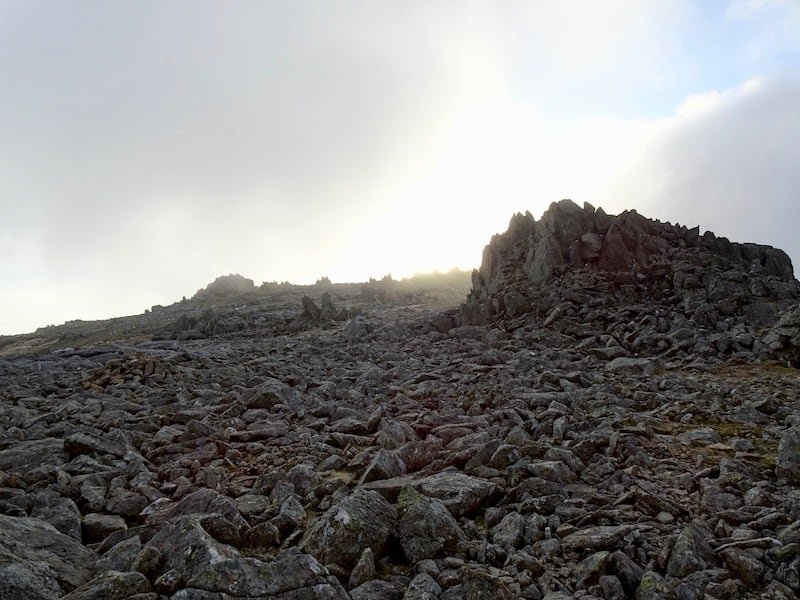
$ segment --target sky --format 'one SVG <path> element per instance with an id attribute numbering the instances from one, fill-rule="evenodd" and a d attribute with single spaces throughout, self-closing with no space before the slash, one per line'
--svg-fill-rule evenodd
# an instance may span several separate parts
<path id="1" fill-rule="evenodd" d="M 568 197 L 615 213 L 632 208 L 647 216 L 711 230 L 730 239 L 775 245 L 800 260 L 800 0 L 591 0 L 527 1 L 173 0 L 102 1 L 0 0 L 0 334 L 16 334 L 74 319 L 96 319 L 133 314 L 189 296 L 221 274 L 240 273 L 255 280 L 312 283 L 323 275 L 337 282 L 479 266 L 482 249 L 494 233 L 504 231 L 513 212 L 528 210 L 537 217 L 554 201 Z"/>

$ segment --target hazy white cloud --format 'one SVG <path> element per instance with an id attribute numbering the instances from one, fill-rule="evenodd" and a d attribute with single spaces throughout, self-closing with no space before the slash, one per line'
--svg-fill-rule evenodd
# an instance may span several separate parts
<path id="1" fill-rule="evenodd" d="M 782 76 L 749 81 L 734 89 L 722 92 L 711 92 L 690 98 L 677 109 L 673 117 L 652 123 L 648 134 L 636 149 L 636 157 L 621 171 L 605 197 L 614 200 L 618 207 L 633 206 L 650 215 L 690 225 L 696 224 L 737 241 L 749 241 L 777 246 L 789 252 L 796 269 L 800 263 L 800 244 L 796 235 L 800 222 L 800 145 L 800 76 Z"/>

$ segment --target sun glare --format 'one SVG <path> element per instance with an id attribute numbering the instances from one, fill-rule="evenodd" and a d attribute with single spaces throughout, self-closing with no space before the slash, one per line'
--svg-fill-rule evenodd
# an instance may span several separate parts
<path id="1" fill-rule="evenodd" d="M 389 273 L 396 276 L 454 268 L 473 268 L 479 266 L 482 249 L 494 233 L 504 231 L 512 213 L 527 210 L 538 216 L 554 201 L 567 197 L 579 201 L 615 203 L 607 190 L 615 175 L 629 164 L 647 129 L 646 122 L 628 122 L 627 126 L 615 121 L 593 119 L 584 121 L 567 131 L 556 131 L 537 118 L 532 107 L 499 100 L 463 109 L 452 121 L 443 142 L 428 165 L 412 181 L 388 182 L 382 205 L 388 207 L 367 220 L 354 234 L 348 247 L 334 262 L 331 273 L 335 280 L 360 280 Z"/>

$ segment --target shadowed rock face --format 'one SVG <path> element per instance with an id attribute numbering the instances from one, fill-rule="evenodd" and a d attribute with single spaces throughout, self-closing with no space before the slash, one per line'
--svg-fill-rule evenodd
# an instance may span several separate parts
<path id="1" fill-rule="evenodd" d="M 715 321 L 718 316 L 743 316 L 754 304 L 783 302 L 798 298 L 800 294 L 789 257 L 781 250 L 763 245 L 734 243 L 710 232 L 700 235 L 699 229 L 647 219 L 632 210 L 614 216 L 585 203 L 583 209 L 568 199 L 552 204 L 538 222 L 530 213 L 514 215 L 506 233 L 494 236 L 484 250 L 481 268 L 473 272 L 473 289 L 461 311 L 464 324 L 492 323 L 531 313 L 541 315 L 552 307 L 547 297 L 556 284 L 563 292 L 579 290 L 592 296 L 601 291 L 627 289 L 627 301 L 647 301 L 692 314 L 702 305 L 709 321 Z M 773 325 L 777 314 L 760 315 L 764 325 Z"/>

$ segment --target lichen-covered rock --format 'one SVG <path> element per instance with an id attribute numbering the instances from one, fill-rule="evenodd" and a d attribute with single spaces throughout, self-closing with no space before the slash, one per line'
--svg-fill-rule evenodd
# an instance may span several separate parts
<path id="1" fill-rule="evenodd" d="M 50 568 L 63 592 L 68 592 L 90 580 L 97 558 L 93 551 L 83 546 L 74 539 L 60 532 L 51 525 L 38 519 L 23 517 L 10 517 L 0 514 L 0 562 L 11 565 L 17 565 L 22 569 L 31 569 L 34 573 L 41 572 L 41 566 L 46 565 Z"/>
<path id="2" fill-rule="evenodd" d="M 408 588 L 403 596 L 403 600 L 437 600 L 443 590 L 430 575 L 426 573 L 420 573 L 411 581 Z"/>
<path id="3" fill-rule="evenodd" d="M 721 553 L 726 565 L 731 572 L 747 586 L 754 587 L 759 584 L 766 570 L 765 564 L 751 556 L 744 551 L 733 548 L 729 548 L 722 551 Z"/>
<path id="4" fill-rule="evenodd" d="M 667 574 L 676 577 L 684 577 L 694 572 L 706 569 L 714 560 L 714 554 L 707 542 L 705 534 L 697 527 L 691 525 L 684 528 L 678 536 L 671 553 L 667 568 Z"/>
<path id="5" fill-rule="evenodd" d="M 367 547 L 363 551 L 357 561 L 351 573 L 348 583 L 348 589 L 355 588 L 371 580 L 375 579 L 376 575 L 374 560 L 374 555 L 371 548 Z"/>
<path id="6" fill-rule="evenodd" d="M 238 557 L 238 552 L 232 547 L 219 542 L 203 529 L 197 516 L 186 516 L 180 518 L 164 527 L 148 542 L 147 546 L 156 549 L 163 558 L 158 572 L 162 573 L 174 569 L 182 575 L 184 579 L 189 580 L 195 577 L 218 562 Z"/>
<path id="7" fill-rule="evenodd" d="M 97 513 L 89 513 L 83 517 L 82 523 L 84 536 L 89 543 L 99 542 L 115 531 L 123 531 L 128 528 L 125 521 L 120 515 L 113 515 Z"/>
<path id="8" fill-rule="evenodd" d="M 334 564 L 351 568 L 366 547 L 370 547 L 376 556 L 380 556 L 388 539 L 396 524 L 397 514 L 394 506 L 389 504 L 379 493 L 362 489 L 358 489 L 331 508 L 314 522 L 307 530 L 300 544 L 302 550 L 312 555 L 324 564 Z"/>
<path id="9" fill-rule="evenodd" d="M 168 505 L 161 509 L 149 515 L 147 519 L 148 524 L 172 520 L 189 515 L 218 515 L 224 518 L 241 532 L 248 526 L 247 522 L 236 507 L 232 500 L 211 489 L 200 489 L 183 498 L 175 504 Z"/>
<path id="10" fill-rule="evenodd" d="M 323 600 L 346 600 L 348 595 L 336 578 L 328 574 L 327 570 L 311 556 L 300 552 L 295 548 L 279 553 L 273 561 L 266 562 L 253 558 L 233 558 L 208 564 L 187 581 L 187 587 L 222 593 L 235 597 L 298 597 Z"/>
<path id="11" fill-rule="evenodd" d="M 497 492 L 497 486 L 492 482 L 484 479 L 466 475 L 459 472 L 441 472 L 418 480 L 414 487 L 427 496 L 441 500 L 441 501 L 455 518 L 471 514 L 481 508 Z"/>
<path id="12" fill-rule="evenodd" d="M 126 572 L 108 571 L 95 578 L 63 597 L 63 600 L 127 600 L 136 594 L 151 592 L 151 585 L 145 576 L 137 572 Z"/>
<path id="13" fill-rule="evenodd" d="M 463 568 L 463 586 L 466 600 L 512 600 L 514 597 L 506 584 L 494 573 L 486 569 L 475 567 Z"/>
<path id="14" fill-rule="evenodd" d="M 612 548 L 627 535 L 634 531 L 636 527 L 629 525 L 621 525 L 617 526 L 598 526 L 585 528 L 571 533 L 563 538 L 561 542 L 565 548 L 574 550 L 589 549 L 595 550 L 599 549 Z"/>
<path id="15" fill-rule="evenodd" d="M 59 600 L 63 595 L 62 589 L 59 585 L 56 574 L 46 563 L 33 561 L 29 562 L 0 562 L 0 597 L 6 600 Z M 0 561 L 5 558 L 4 553 L 0 552 Z"/>
<path id="16" fill-rule="evenodd" d="M 776 468 L 776 473 L 779 477 L 783 477 L 794 484 L 800 484 L 800 427 L 792 427 L 782 434 L 778 448 Z"/>
<path id="17" fill-rule="evenodd" d="M 635 596 L 636 600 L 670 600 L 675 597 L 665 579 L 659 574 L 653 571 L 646 571 L 643 575 L 640 583 L 636 591 Z"/>
<path id="18" fill-rule="evenodd" d="M 441 501 L 424 496 L 408 485 L 401 492 L 397 500 L 398 518 L 397 535 L 404 554 L 411 564 L 427 558 L 437 558 L 454 553 L 459 541 L 465 540 L 465 536 L 455 519 Z"/>

